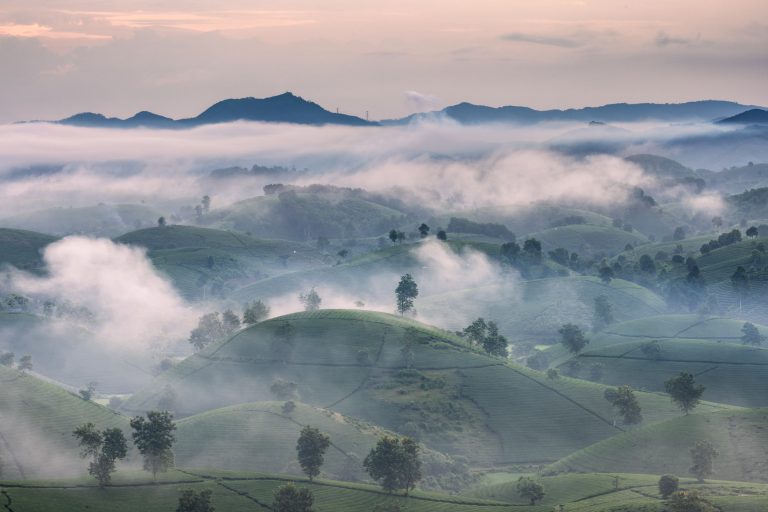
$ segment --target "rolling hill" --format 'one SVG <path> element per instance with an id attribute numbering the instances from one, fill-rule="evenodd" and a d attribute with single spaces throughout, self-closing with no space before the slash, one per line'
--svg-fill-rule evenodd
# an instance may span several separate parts
<path id="1" fill-rule="evenodd" d="M 576 452 L 547 467 L 546 473 L 567 472 L 617 472 L 687 475 L 690 462 L 689 448 L 701 439 L 712 443 L 721 454 L 715 459 L 713 479 L 765 482 L 768 478 L 766 471 L 768 456 L 766 451 L 768 431 L 768 411 L 763 409 L 741 410 L 708 413 L 696 413 L 626 432 Z"/>
<path id="2" fill-rule="evenodd" d="M 38 271 L 43 267 L 42 252 L 45 247 L 56 240 L 55 237 L 41 233 L 16 229 L 0 228 L 0 266 L 7 264 L 23 270 L 32 271 Z"/>
<path id="3" fill-rule="evenodd" d="M 636 231 L 629 232 L 610 226 L 597 226 L 586 224 L 577 224 L 567 226 L 548 228 L 550 229 L 532 233 L 529 236 L 542 242 L 543 250 L 553 250 L 557 248 L 563 248 L 569 251 L 578 253 L 582 258 L 593 257 L 609 257 L 623 251 L 627 244 L 636 246 L 648 243 L 648 238 Z"/>
<path id="4" fill-rule="evenodd" d="M 540 373 L 474 352 L 463 340 L 441 330 L 400 317 L 379 313 L 344 310 L 322 310 L 282 316 L 240 331 L 227 340 L 195 354 L 157 379 L 151 386 L 133 396 L 122 408 L 130 413 L 153 409 L 169 386 L 178 395 L 177 410 L 181 417 L 228 405 L 273 399 L 277 388 L 286 400 L 285 381 L 295 383 L 290 395 L 306 403 L 365 420 L 385 428 L 414 435 L 431 448 L 452 455 L 463 455 L 476 465 L 504 464 L 552 460 L 621 431 L 610 421 L 611 414 L 600 385 L 563 378 L 553 382 Z M 679 414 L 664 396 L 640 394 L 649 424 Z M 705 405 L 703 410 L 715 410 L 722 406 Z M 564 432 L 561 426 L 564 421 L 573 427 Z"/>
<path id="5" fill-rule="evenodd" d="M 100 428 L 120 427 L 127 430 L 128 422 L 126 418 L 104 407 L 85 400 L 59 387 L 13 369 L 0 365 L 0 457 L 3 461 L 2 476 L 6 480 L 37 478 L 59 478 L 69 475 L 79 475 L 87 465 L 79 458 L 79 448 L 71 433 L 75 428 L 87 422 L 92 422 Z"/>

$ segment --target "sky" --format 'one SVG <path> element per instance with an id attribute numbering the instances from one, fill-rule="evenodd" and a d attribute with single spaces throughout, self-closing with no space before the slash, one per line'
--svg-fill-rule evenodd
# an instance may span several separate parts
<path id="1" fill-rule="evenodd" d="M 764 0 L 510 0 L 391 0 L 379 3 L 368 0 L 2 0 L 0 12 L 0 123 L 32 119 L 56 119 L 87 110 L 125 117 L 144 109 L 173 117 L 192 117 L 220 99 L 235 97 L 265 97 L 291 91 L 326 108 L 373 119 L 387 119 L 467 101 L 487 105 L 522 105 L 538 108 L 566 108 L 620 102 L 678 102 L 701 99 L 723 99 L 768 106 L 768 2 Z"/>

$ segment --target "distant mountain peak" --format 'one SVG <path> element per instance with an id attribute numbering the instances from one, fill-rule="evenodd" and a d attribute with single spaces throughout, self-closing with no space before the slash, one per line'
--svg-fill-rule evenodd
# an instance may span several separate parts
<path id="1" fill-rule="evenodd" d="M 768 110 L 754 108 L 718 121 L 719 124 L 743 124 L 747 125 L 754 124 L 768 124 Z"/>

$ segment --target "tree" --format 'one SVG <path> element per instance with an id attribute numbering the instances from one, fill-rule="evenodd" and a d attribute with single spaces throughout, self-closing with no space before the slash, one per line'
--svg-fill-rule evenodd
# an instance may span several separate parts
<path id="1" fill-rule="evenodd" d="M 722 217 L 718 216 L 714 217 L 713 217 L 711 221 L 713 225 L 716 229 L 720 229 L 723 225 L 724 221 L 723 221 Z"/>
<path id="2" fill-rule="evenodd" d="M 614 322 L 614 317 L 612 311 L 612 306 L 605 295 L 600 295 L 594 299 L 593 329 L 597 331 L 602 329 Z"/>
<path id="3" fill-rule="evenodd" d="M 317 293 L 313 286 L 307 294 L 300 294 L 299 299 L 302 304 L 303 304 L 305 311 L 314 311 L 319 310 L 322 300 L 318 293 Z"/>
<path id="4" fill-rule="evenodd" d="M 18 366 L 18 370 L 23 371 L 31 371 L 33 367 L 32 362 L 32 357 L 29 355 L 24 355 L 19 359 Z"/>
<path id="5" fill-rule="evenodd" d="M 422 223 L 418 228 L 421 238 L 423 238 L 427 237 L 430 230 L 430 227 L 424 223 Z"/>
<path id="6" fill-rule="evenodd" d="M 713 460 L 720 454 L 709 441 L 702 440 L 697 442 L 690 450 L 692 462 L 689 472 L 696 476 L 699 482 L 703 482 L 705 478 L 713 474 Z"/>
<path id="7" fill-rule="evenodd" d="M 562 326 L 558 331 L 561 336 L 561 342 L 570 352 L 575 354 L 581 351 L 590 341 L 584 336 L 583 330 L 578 325 L 568 323 Z"/>
<path id="8" fill-rule="evenodd" d="M 80 397 L 89 402 L 94 396 L 98 383 L 94 381 L 88 383 L 87 388 L 79 390 Z"/>
<path id="9" fill-rule="evenodd" d="M 528 477 L 521 477 L 518 479 L 516 487 L 518 494 L 521 498 L 530 500 L 530 506 L 536 505 L 536 501 L 542 500 L 545 494 L 543 486 L 539 483 Z"/>
<path id="10" fill-rule="evenodd" d="M 212 491 L 210 490 L 203 490 L 198 493 L 193 490 L 183 490 L 179 499 L 179 503 L 176 512 L 214 512 L 215 510 L 211 503 Z"/>
<path id="11" fill-rule="evenodd" d="M 313 512 L 313 507 L 314 499 L 312 494 L 307 488 L 297 488 L 292 482 L 276 489 L 273 496 L 272 508 L 273 512 Z"/>
<path id="12" fill-rule="evenodd" d="M 605 265 L 600 268 L 599 273 L 600 278 L 605 284 L 609 284 L 614 277 L 615 273 L 613 269 L 607 265 Z"/>
<path id="13" fill-rule="evenodd" d="M 0 365 L 6 366 L 8 367 L 12 367 L 15 359 L 15 354 L 11 352 L 5 352 L 0 355 Z"/>
<path id="14" fill-rule="evenodd" d="M 721 509 L 715 507 L 708 501 L 700 496 L 696 490 L 680 491 L 673 493 L 668 502 L 669 508 L 669 512 L 717 512 Z"/>
<path id="15" fill-rule="evenodd" d="M 241 328 L 241 322 L 238 316 L 231 310 L 227 308 L 222 314 L 222 327 L 225 335 L 229 335 Z"/>
<path id="16" fill-rule="evenodd" d="M 681 372 L 678 376 L 665 381 L 664 385 L 666 391 L 670 396 L 672 400 L 686 415 L 697 406 L 705 389 L 703 385 L 696 385 L 692 374 L 685 372 Z"/>
<path id="17" fill-rule="evenodd" d="M 664 499 L 668 498 L 674 493 L 678 491 L 679 485 L 679 480 L 676 476 L 667 474 L 660 477 L 658 484 L 659 493 Z"/>
<path id="18" fill-rule="evenodd" d="M 92 457 L 92 461 L 89 465 L 89 474 L 95 477 L 102 488 L 111 483 L 111 475 L 115 470 L 115 464 L 117 460 L 125 458 L 127 454 L 127 441 L 122 431 L 118 428 L 107 429 L 102 432 L 98 431 L 93 423 L 86 423 L 75 430 L 73 434 L 77 439 L 81 449 L 81 458 Z"/>
<path id="19" fill-rule="evenodd" d="M 757 238 L 759 234 L 759 231 L 757 227 L 753 226 L 752 226 L 746 230 L 746 236 L 750 238 Z"/>
<path id="20" fill-rule="evenodd" d="M 643 254 L 639 260 L 639 269 L 643 272 L 652 274 L 656 272 L 656 266 L 652 258 L 647 254 Z"/>
<path id="21" fill-rule="evenodd" d="M 309 477 L 311 481 L 320 474 L 320 469 L 324 461 L 324 453 L 330 445 L 330 440 L 329 436 L 321 432 L 316 428 L 305 426 L 301 431 L 296 448 L 298 456 L 298 460 L 305 474 Z"/>
<path id="22" fill-rule="evenodd" d="M 537 264 L 541 262 L 542 256 L 542 247 L 540 242 L 534 238 L 524 240 L 524 242 L 522 250 L 528 259 L 532 264 Z"/>
<path id="23" fill-rule="evenodd" d="M 410 273 L 408 273 L 402 276 L 395 291 L 397 306 L 397 310 L 401 315 L 413 309 L 413 301 L 418 295 L 418 287 Z"/>
<path id="24" fill-rule="evenodd" d="M 391 241 L 393 244 L 397 243 L 398 239 L 398 234 L 397 230 L 393 229 L 389 231 L 388 236 Z"/>
<path id="25" fill-rule="evenodd" d="M 731 278 L 732 287 L 739 298 L 739 309 L 741 312 L 742 302 L 750 287 L 750 281 L 745 268 L 742 266 L 738 266 Z"/>
<path id="26" fill-rule="evenodd" d="M 685 239 L 687 232 L 687 228 L 683 226 L 682 226 L 675 228 L 673 235 L 673 240 L 676 241 L 680 241 L 684 239 Z"/>
<path id="27" fill-rule="evenodd" d="M 349 250 L 345 248 L 340 250 L 337 253 L 338 256 L 343 259 L 347 257 L 349 254 Z"/>
<path id="28" fill-rule="evenodd" d="M 166 226 L 166 220 L 164 216 L 162 216 L 158 218 L 157 223 L 159 227 L 163 227 Z"/>
<path id="29" fill-rule="evenodd" d="M 631 387 L 626 385 L 615 389 L 608 389 L 605 393 L 605 397 L 618 412 L 622 416 L 624 425 L 631 425 L 641 423 L 643 419 L 640 405 Z"/>
<path id="30" fill-rule="evenodd" d="M 201 350 L 209 344 L 217 341 L 221 339 L 226 335 L 226 331 L 217 311 L 203 315 L 199 320 L 197 327 L 191 331 L 189 341 L 197 350 Z"/>
<path id="31" fill-rule="evenodd" d="M 747 344 L 757 346 L 761 345 L 766 339 L 766 337 L 760 333 L 756 326 L 749 322 L 745 322 L 741 330 L 743 334 L 741 338 L 743 344 Z"/>
<path id="32" fill-rule="evenodd" d="M 364 459 L 363 464 L 368 473 L 374 480 L 379 481 L 383 489 L 389 493 L 403 488 L 407 497 L 409 492 L 421 478 L 421 462 L 419 458 L 419 447 L 411 438 L 400 438 L 392 436 L 386 436 L 379 440 L 377 444 Z"/>
<path id="33" fill-rule="evenodd" d="M 487 335 L 483 337 L 481 343 L 483 348 L 488 354 L 503 357 L 508 357 L 508 340 L 503 335 L 499 334 L 498 326 L 495 322 L 491 321 L 488 324 L 488 328 Z"/>
<path id="34" fill-rule="evenodd" d="M 143 457 L 144 461 L 143 468 L 152 472 L 154 482 L 158 472 L 165 472 L 174 465 L 174 457 L 171 449 L 175 439 L 174 433 L 176 426 L 173 421 L 173 417 L 169 412 L 149 411 L 146 418 L 138 416 L 130 420 L 130 425 L 133 430 L 132 436 L 134 443 Z"/>
<path id="35" fill-rule="evenodd" d="M 444 230 L 438 230 L 437 234 L 436 235 L 437 239 L 443 241 L 447 241 L 447 232 Z"/>
<path id="36" fill-rule="evenodd" d="M 514 265 L 518 260 L 521 250 L 520 246 L 514 242 L 509 242 L 502 244 L 500 249 L 502 257 L 506 259 L 509 264 Z"/>
<path id="37" fill-rule="evenodd" d="M 270 312 L 270 308 L 262 300 L 257 300 L 244 307 L 243 318 L 243 323 L 247 325 L 253 325 L 267 318 Z"/>
<path id="38" fill-rule="evenodd" d="M 463 330 L 464 337 L 472 344 L 479 345 L 485 337 L 488 327 L 485 321 L 482 317 L 479 317 Z"/>
<path id="39" fill-rule="evenodd" d="M 209 195 L 205 195 L 202 197 L 201 204 L 203 209 L 205 213 L 209 213 L 211 204 L 211 199 Z"/>

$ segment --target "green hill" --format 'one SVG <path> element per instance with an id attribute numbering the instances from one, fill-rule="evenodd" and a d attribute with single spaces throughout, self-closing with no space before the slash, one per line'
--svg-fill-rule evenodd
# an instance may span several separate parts
<path id="1" fill-rule="evenodd" d="M 158 211 L 145 205 L 135 204 L 118 204 L 112 205 L 100 204 L 96 206 L 69 208 L 59 207 L 51 208 L 0 219 L 0 225 L 7 227 L 16 228 L 48 233 L 59 236 L 79 234 L 110 237 L 117 236 L 129 230 L 155 225 L 159 216 L 163 214 Z"/>
<path id="2" fill-rule="evenodd" d="M 382 427 L 415 436 L 431 448 L 448 454 L 465 456 L 475 465 L 502 464 L 553 460 L 620 431 L 611 420 L 611 411 L 603 397 L 604 386 L 566 378 L 550 381 L 543 374 L 474 352 L 463 340 L 451 334 L 408 319 L 380 313 L 344 310 L 322 310 L 279 317 L 242 330 L 227 340 L 194 355 L 161 376 L 151 386 L 133 396 L 123 407 L 131 413 L 155 408 L 169 386 L 178 396 L 176 411 L 183 416 L 233 404 L 275 399 L 270 389 L 280 379 L 296 384 L 295 395 L 301 401 L 365 420 Z M 679 414 L 666 397 L 652 394 L 640 394 L 647 422 L 659 421 Z M 703 409 L 714 410 L 721 406 L 705 405 Z"/>
<path id="3" fill-rule="evenodd" d="M 187 299 L 199 299 L 211 294 L 221 295 L 247 281 L 263 279 L 269 276 L 324 265 L 324 260 L 319 251 L 307 245 L 281 240 L 262 240 L 242 233 L 189 226 L 174 225 L 162 227 L 155 227 L 127 233 L 117 238 L 118 242 L 147 248 L 149 256 L 156 267 L 168 276 L 176 287 Z"/>
<path id="4" fill-rule="evenodd" d="M 383 235 L 390 229 L 403 223 L 408 219 L 408 214 L 398 208 L 385 204 L 392 202 L 363 191 L 326 186 L 291 187 L 283 192 L 247 199 L 224 208 L 211 211 L 204 220 L 208 226 L 247 232 L 261 238 L 277 238 L 301 241 L 315 241 L 320 235 L 329 238 L 351 238 Z"/>
<path id="5" fill-rule="evenodd" d="M 259 402 L 217 409 L 186 418 L 178 422 L 177 441 L 174 447 L 177 464 L 187 467 L 202 467 L 241 471 L 276 472 L 304 476 L 296 460 L 296 443 L 302 428 L 307 425 L 317 428 L 330 436 L 332 444 L 326 455 L 322 469 L 323 477 L 352 481 L 370 480 L 362 465 L 362 460 L 387 431 L 357 419 L 335 412 L 298 403 L 290 410 L 284 408 L 285 402 Z M 457 492 L 471 481 L 469 469 L 442 454 L 427 449 L 422 455 L 424 462 L 424 480 L 421 487 L 436 489 L 444 488 Z"/>
<path id="6" fill-rule="evenodd" d="M 92 422 L 101 428 L 118 427 L 127 427 L 127 419 L 106 408 L 83 399 L 54 385 L 4 366 L 0 366 L 0 457 L 2 461 L 2 478 L 9 479 L 45 478 L 80 474 L 87 465 L 79 457 L 79 448 L 71 433 L 75 428 L 87 422 Z"/>
<path id="7" fill-rule="evenodd" d="M 591 365 L 596 363 L 602 365 L 602 383 L 617 385 L 629 384 L 634 388 L 649 391 L 664 391 L 664 381 L 682 372 L 687 372 L 696 376 L 696 381 L 706 387 L 705 396 L 708 400 L 748 407 L 768 407 L 768 349 L 722 343 L 718 343 L 673 339 L 654 342 L 660 352 L 654 354 L 644 352 L 643 348 L 648 346 L 648 342 L 635 342 L 613 345 L 599 349 L 585 351 L 570 361 L 579 361 L 583 369 L 580 373 L 587 374 Z M 566 371 L 570 362 L 561 365 L 561 370 Z"/>
<path id="8" fill-rule="evenodd" d="M 7 264 L 23 270 L 38 270 L 43 266 L 42 255 L 42 250 L 49 244 L 57 240 L 55 237 L 41 233 L 16 229 L 0 228 L 0 266 Z"/>
<path id="9" fill-rule="evenodd" d="M 698 440 L 710 441 L 721 454 L 714 461 L 714 478 L 741 481 L 767 482 L 768 476 L 768 411 L 761 409 L 743 410 L 697 413 L 626 432 L 578 451 L 549 466 L 546 472 L 642 472 L 654 474 L 670 473 L 680 475 L 687 475 L 691 462 L 689 450 Z"/>
<path id="10" fill-rule="evenodd" d="M 571 225 L 551 228 L 528 235 L 541 241 L 545 251 L 563 248 L 569 251 L 578 253 L 582 258 L 591 257 L 609 257 L 623 251 L 628 243 L 634 246 L 648 243 L 648 239 L 637 231 L 629 232 L 610 226 L 600 226 L 585 224 Z"/>
<path id="11" fill-rule="evenodd" d="M 438 319 L 448 327 L 457 330 L 462 328 L 478 317 L 495 320 L 503 333 L 515 342 L 526 341 L 541 343 L 555 343 L 559 338 L 557 331 L 564 323 L 591 324 L 594 310 L 594 299 L 601 295 L 606 296 L 613 307 L 613 313 L 617 320 L 630 320 L 658 314 L 665 309 L 664 301 L 648 289 L 627 281 L 616 279 L 607 284 L 594 277 L 579 276 L 542 279 L 522 282 L 514 281 L 507 283 L 466 289 L 418 299 L 417 306 L 420 315 L 426 318 Z"/>

